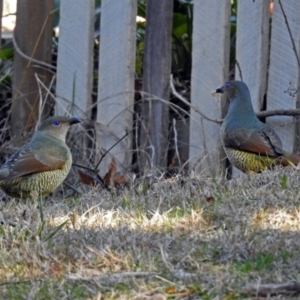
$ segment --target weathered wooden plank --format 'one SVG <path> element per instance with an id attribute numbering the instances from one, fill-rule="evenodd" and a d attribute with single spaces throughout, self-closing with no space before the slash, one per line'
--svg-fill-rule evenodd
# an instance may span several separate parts
<path id="1" fill-rule="evenodd" d="M 97 121 L 105 126 L 101 126 L 107 132 L 98 132 L 97 142 L 102 154 L 111 147 L 116 141 L 116 137 L 120 139 L 127 131 L 132 129 L 132 115 L 134 95 L 135 52 L 137 0 L 119 0 L 116 5 L 115 1 L 106 0 L 102 0 L 101 5 L 101 35 L 100 46 L 99 69 L 98 109 L 97 114 Z M 131 134 L 109 152 L 116 158 L 118 171 L 123 167 L 130 165 L 132 153 L 131 152 Z M 111 156 L 107 155 L 100 166 L 100 174 L 106 173 Z"/>
<path id="2" fill-rule="evenodd" d="M 193 48 L 192 85 L 191 105 L 213 119 L 220 119 L 222 116 L 222 107 L 226 102 L 225 100 L 217 102 L 212 98 L 211 93 L 216 87 L 222 84 L 228 79 L 229 67 L 230 9 L 230 0 L 222 1 L 214 0 L 194 1 Z M 222 148 L 219 137 L 219 131 L 220 125 L 206 119 L 193 109 L 191 109 L 190 134 L 190 169 L 199 172 L 203 170 L 207 172 L 222 170 L 224 154 Z"/>
<path id="3" fill-rule="evenodd" d="M 94 22 L 94 9 L 95 4 L 94 0 L 77 1 L 67 0 L 62 0 L 60 9 L 59 38 L 57 69 L 57 87 L 56 91 L 57 97 L 56 113 L 62 115 L 69 113 L 80 117 L 84 115 L 89 116 L 89 111 L 91 107 L 91 100 L 93 68 L 93 44 Z"/>
<path id="4" fill-rule="evenodd" d="M 259 111 L 263 108 L 267 85 L 267 74 L 269 50 L 269 32 L 270 24 L 269 11 L 270 1 L 248 1 L 238 0 L 236 42 L 236 56 L 237 64 L 235 70 L 235 79 L 244 81 L 249 87 L 252 99 L 252 103 L 255 111 Z M 239 175 L 240 171 L 233 167 L 233 176 L 235 177 Z"/>
<path id="5" fill-rule="evenodd" d="M 143 90 L 148 94 L 144 95 L 142 106 L 142 114 L 143 124 L 141 127 L 141 166 L 142 172 L 148 169 L 165 171 L 167 164 L 168 145 L 169 107 L 168 103 L 170 96 L 170 81 L 172 54 L 172 29 L 173 7 L 173 2 L 168 0 L 161 0 L 159 1 L 151 1 L 147 3 L 145 48 L 143 68 Z M 165 99 L 168 102 L 163 102 L 159 99 Z"/>
<path id="6" fill-rule="evenodd" d="M 274 9 L 272 21 L 272 26 L 269 73 L 267 97 L 267 109 L 290 109 L 299 107 L 299 99 L 300 95 L 298 91 L 299 87 L 300 78 L 299 74 L 300 70 L 296 56 L 296 52 L 299 57 L 300 49 L 300 20 L 299 16 L 300 6 L 300 1 L 296 0 L 282 0 L 283 12 L 278 1 L 274 1 Z M 293 151 L 294 146 L 299 143 L 299 137 L 295 140 L 295 130 L 299 127 L 299 123 L 295 123 L 293 117 L 279 116 L 281 117 L 271 117 L 267 119 L 267 123 L 275 129 L 279 135 L 282 141 L 284 149 L 288 151 Z M 292 36 L 291 40 L 286 21 L 287 20 Z M 293 38 L 295 47 L 294 50 L 292 40 Z M 284 13 L 287 16 L 285 21 Z"/>
<path id="7" fill-rule="evenodd" d="M 255 111 L 260 111 L 263 107 L 264 96 L 266 95 L 268 59 L 269 51 L 269 30 L 270 24 L 269 11 L 270 1 L 250 1 L 238 0 L 236 43 L 236 59 L 240 68 L 236 67 L 235 72 L 235 79 L 244 81 L 248 86 L 251 92 L 253 106 Z M 241 71 L 242 79 L 240 76 L 240 70 Z"/>

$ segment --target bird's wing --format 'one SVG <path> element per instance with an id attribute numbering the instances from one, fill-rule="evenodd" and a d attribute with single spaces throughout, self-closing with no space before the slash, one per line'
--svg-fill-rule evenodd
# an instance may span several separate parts
<path id="1" fill-rule="evenodd" d="M 272 157 L 277 157 L 283 155 L 282 144 L 280 139 L 274 130 L 266 126 L 258 130 L 240 129 L 229 137 L 229 143 L 234 146 L 234 148 L 244 151 L 265 155 Z"/>
<path id="2" fill-rule="evenodd" d="M 9 180 L 35 173 L 44 172 L 59 169 L 61 169 L 65 163 L 65 160 L 59 159 L 53 156 L 41 151 L 32 151 L 31 147 L 26 147 L 17 152 L 7 160 L 0 170 L 0 180 L 3 179 Z M 2 173 L 5 177 L 3 178 Z"/>

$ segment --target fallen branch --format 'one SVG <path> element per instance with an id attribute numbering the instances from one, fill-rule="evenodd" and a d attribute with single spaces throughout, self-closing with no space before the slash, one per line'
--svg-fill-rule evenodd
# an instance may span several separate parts
<path id="1" fill-rule="evenodd" d="M 291 283 L 273 284 L 250 284 L 244 289 L 243 293 L 254 295 L 258 296 L 258 295 L 262 296 L 263 295 L 286 294 L 290 294 L 289 295 L 293 294 L 300 293 L 300 283 L 296 282 L 289 282 Z"/>

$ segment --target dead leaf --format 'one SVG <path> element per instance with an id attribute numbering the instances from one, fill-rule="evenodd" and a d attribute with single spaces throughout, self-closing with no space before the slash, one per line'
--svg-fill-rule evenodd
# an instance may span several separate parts
<path id="1" fill-rule="evenodd" d="M 207 202 L 214 202 L 215 201 L 214 197 L 210 196 L 206 196 L 208 197 L 205 197 Z"/>
<path id="2" fill-rule="evenodd" d="M 176 291 L 176 287 L 169 287 L 166 291 L 166 293 L 170 294 L 174 294 L 177 290 Z"/>
<path id="3" fill-rule="evenodd" d="M 170 164 L 168 165 L 167 172 L 167 176 L 169 176 L 170 177 L 176 175 L 174 174 L 182 173 L 183 170 L 188 171 L 186 161 L 184 157 L 180 152 L 179 155 L 179 159 L 176 153 L 175 153 L 171 160 Z M 182 168 L 183 164 L 185 166 Z"/>
<path id="4" fill-rule="evenodd" d="M 136 178 L 136 174 L 132 172 L 128 173 L 123 175 L 119 173 L 117 173 L 113 176 L 113 180 L 115 187 L 119 187 L 134 182 L 135 178 Z"/>
<path id="5" fill-rule="evenodd" d="M 80 170 L 78 170 L 79 177 L 79 181 L 84 184 L 89 185 L 96 186 L 97 184 L 97 179 L 94 177 L 88 174 L 87 173 Z"/>
<path id="6" fill-rule="evenodd" d="M 57 278 L 58 277 L 62 276 L 64 273 L 64 267 L 58 262 L 56 262 L 52 264 L 49 271 L 51 275 Z"/>
<path id="7" fill-rule="evenodd" d="M 112 158 L 112 160 L 110 164 L 109 165 L 109 169 L 107 173 L 105 175 L 103 179 L 106 185 L 111 186 L 117 187 L 117 188 L 130 183 L 134 181 L 136 177 L 135 173 L 130 172 L 125 174 L 120 174 L 122 173 L 118 172 L 117 171 L 116 163 L 114 158 Z"/>
<path id="8" fill-rule="evenodd" d="M 114 158 L 113 157 L 108 167 L 109 169 L 107 173 L 105 175 L 103 179 L 105 184 L 109 186 L 115 186 L 114 184 L 113 177 L 116 173 L 116 163 Z"/>

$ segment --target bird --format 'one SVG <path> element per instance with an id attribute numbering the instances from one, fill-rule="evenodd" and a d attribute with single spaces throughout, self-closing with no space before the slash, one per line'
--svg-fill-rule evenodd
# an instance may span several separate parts
<path id="1" fill-rule="evenodd" d="M 275 131 L 269 126 L 258 119 L 254 111 L 251 100 L 250 92 L 248 87 L 243 81 L 229 81 L 216 89 L 215 93 L 222 93 L 226 95 L 230 102 L 227 114 L 223 121 L 220 130 L 220 138 L 225 152 L 231 164 L 240 170 L 246 173 L 259 173 L 267 169 L 271 169 L 278 165 L 286 166 L 290 165 L 294 166 L 299 164 L 300 160 L 300 156 L 294 154 L 290 154 L 283 149 L 281 140 Z"/>
<path id="2" fill-rule="evenodd" d="M 59 186 L 64 180 L 70 171 L 72 164 L 72 155 L 69 148 L 65 142 L 68 131 L 71 125 L 81 122 L 77 117 L 57 116 L 52 116 L 45 120 L 34 134 L 30 142 L 24 145 L 7 159 L 0 169 L 0 187 L 5 193 L 11 197 L 22 199 L 36 199 L 47 195 Z"/>

